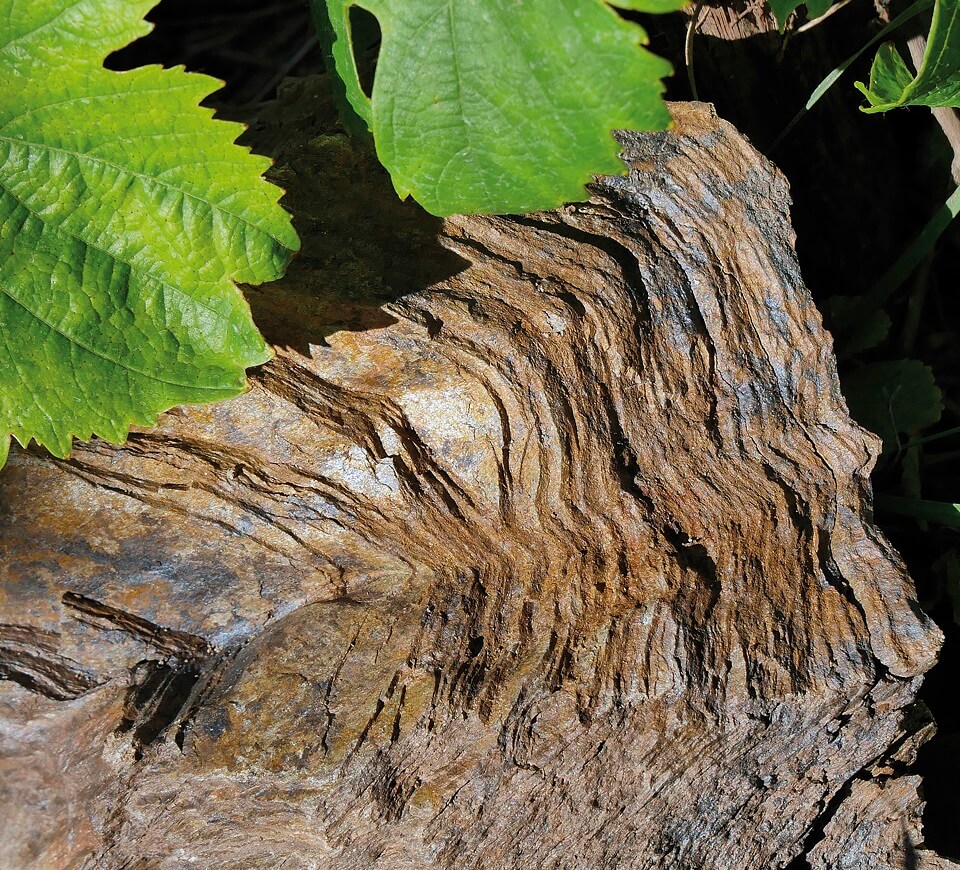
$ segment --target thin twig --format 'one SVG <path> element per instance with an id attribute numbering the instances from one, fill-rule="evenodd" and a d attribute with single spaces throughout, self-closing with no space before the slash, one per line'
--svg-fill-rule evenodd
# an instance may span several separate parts
<path id="1" fill-rule="evenodd" d="M 697 3 L 689 21 L 685 39 L 684 54 L 688 79 L 693 100 L 698 102 L 699 98 L 696 82 L 694 68 L 693 49 L 693 44 L 696 28 L 703 5 L 704 0 L 697 0 Z"/>
<path id="2" fill-rule="evenodd" d="M 797 28 L 795 33 L 799 34 L 811 30 L 820 24 L 854 0 L 840 0 L 842 1 L 830 7 L 827 12 L 817 18 L 810 21 Z"/>

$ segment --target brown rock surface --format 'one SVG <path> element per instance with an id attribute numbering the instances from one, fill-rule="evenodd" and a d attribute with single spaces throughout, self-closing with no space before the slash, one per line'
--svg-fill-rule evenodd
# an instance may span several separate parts
<path id="1" fill-rule="evenodd" d="M 600 181 L 590 202 L 527 218 L 457 217 L 442 223 L 395 199 L 382 172 L 339 133 L 321 84 L 297 82 L 250 132 L 260 149 L 273 149 L 304 244 L 285 281 L 248 293 L 259 324 L 279 351 L 238 401 L 173 412 L 120 448 L 94 441 L 62 463 L 34 451 L 15 452 L 0 479 L 0 667 L 7 678 L 0 708 L 3 832 L 0 865 L 21 867 L 771 867 L 898 866 L 921 845 L 916 779 L 903 771 L 929 726 L 913 696 L 937 653 L 940 634 L 919 610 L 901 560 L 871 523 L 868 476 L 879 442 L 850 422 L 839 390 L 830 343 L 797 269 L 785 179 L 705 105 L 675 105 L 675 133 L 622 137 L 631 175 Z"/>

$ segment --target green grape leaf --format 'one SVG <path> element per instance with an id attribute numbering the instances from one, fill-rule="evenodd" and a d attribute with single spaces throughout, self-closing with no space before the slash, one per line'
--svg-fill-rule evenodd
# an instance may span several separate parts
<path id="1" fill-rule="evenodd" d="M 623 20 L 605 0 L 361 0 L 311 0 L 316 25 L 344 90 L 342 94 L 357 116 L 345 120 L 352 131 L 366 126 L 401 198 L 411 194 L 432 214 L 530 212 L 585 198 L 584 186 L 593 175 L 625 173 L 612 129 L 661 130 L 671 124 L 660 79 L 672 72 L 669 63 L 640 48 L 647 36 L 637 24 Z M 360 87 L 351 41 L 350 8 L 361 7 L 378 20 L 383 38 L 370 99 Z M 610 0 L 623 9 L 664 11 L 680 8 L 684 0 Z"/>
<path id="2" fill-rule="evenodd" d="M 770 7 L 782 32 L 791 14 L 801 6 L 806 4 L 808 17 L 813 20 L 825 14 L 833 4 L 834 0 L 769 0 Z"/>
<path id="3" fill-rule="evenodd" d="M 871 67 L 869 86 L 857 81 L 855 85 L 867 98 L 869 105 L 862 108 L 865 113 L 877 113 L 903 106 L 960 107 L 960 0 L 936 0 L 925 52 L 918 72 L 915 77 L 901 55 L 892 43 L 886 43 L 880 47 Z"/>
<path id="4" fill-rule="evenodd" d="M 688 5 L 684 0 L 649 0 L 605 0 L 610 5 L 625 10 L 651 14 L 663 14 L 676 11 Z"/>
<path id="5" fill-rule="evenodd" d="M 942 394 L 936 383 L 931 369 L 918 360 L 895 360 L 868 364 L 855 369 L 843 378 L 842 385 L 851 415 L 856 421 L 883 439 L 885 452 L 890 453 L 898 447 L 898 432 L 909 433 L 939 421 L 943 408 Z"/>
<path id="6" fill-rule="evenodd" d="M 299 241 L 278 201 L 281 192 L 261 178 L 270 161 L 233 144 L 243 126 L 212 119 L 212 111 L 197 104 L 222 83 L 208 77 L 153 66 L 122 73 L 105 70 L 102 59 L 151 29 L 141 18 L 157 0 L 0 0 L 0 315 L 0 465 L 6 458 L 11 435 L 25 446 L 32 439 L 60 457 L 68 455 L 73 437 L 124 440 L 132 424 L 153 425 L 157 414 L 177 404 L 206 402 L 236 395 L 246 389 L 245 368 L 268 360 L 271 352 L 252 323 L 250 310 L 233 281 L 257 283 L 279 278 Z"/>

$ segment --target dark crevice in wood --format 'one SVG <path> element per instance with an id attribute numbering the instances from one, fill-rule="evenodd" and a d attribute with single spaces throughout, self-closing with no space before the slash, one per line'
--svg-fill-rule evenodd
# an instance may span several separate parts
<path id="1" fill-rule="evenodd" d="M 0 680 L 9 680 L 43 696 L 60 701 L 77 698 L 97 685 L 98 681 L 94 675 L 84 670 L 80 664 L 58 653 L 59 637 L 55 633 L 26 625 L 0 624 Z"/>
<path id="2" fill-rule="evenodd" d="M 148 620 L 134 614 L 128 613 L 83 595 L 68 591 L 62 595 L 63 606 L 74 612 L 75 617 L 103 630 L 116 629 L 126 633 L 169 655 L 175 655 L 186 658 L 207 658 L 214 652 L 213 647 L 204 639 L 188 633 L 157 625 Z"/>

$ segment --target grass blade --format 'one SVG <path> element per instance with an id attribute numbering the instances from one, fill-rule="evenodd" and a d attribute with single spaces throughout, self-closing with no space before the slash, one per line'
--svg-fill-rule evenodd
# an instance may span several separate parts
<path id="1" fill-rule="evenodd" d="M 862 299 L 859 308 L 864 311 L 880 308 L 930 252 L 938 239 L 956 216 L 960 213 L 960 186 L 951 195 L 910 245 Z"/>
<path id="2" fill-rule="evenodd" d="M 875 500 L 875 506 L 881 510 L 891 513 L 937 524 L 949 528 L 960 529 L 960 504 L 921 499 L 917 499 L 888 495 L 876 495 Z"/>
<path id="3" fill-rule="evenodd" d="M 848 68 L 868 50 L 878 42 L 882 40 L 891 32 L 933 5 L 933 0 L 918 0 L 896 17 L 871 39 L 858 51 L 844 61 L 830 72 L 814 90 L 802 109 L 795 115 L 771 146 L 768 153 L 772 152 L 802 118 L 825 94 L 841 77 Z"/>

